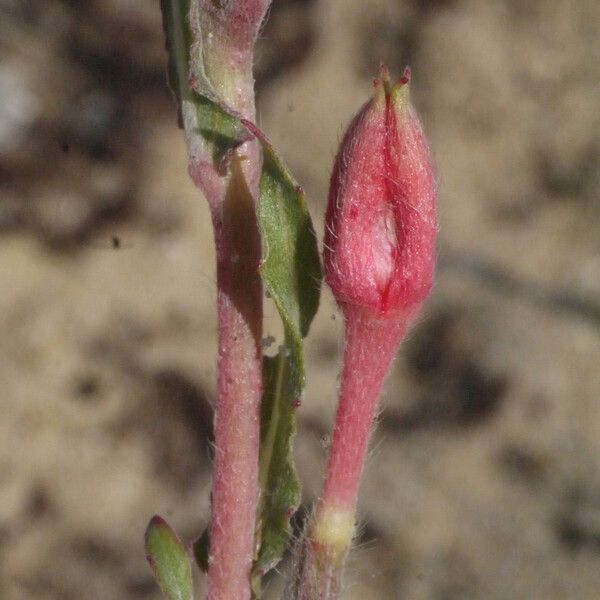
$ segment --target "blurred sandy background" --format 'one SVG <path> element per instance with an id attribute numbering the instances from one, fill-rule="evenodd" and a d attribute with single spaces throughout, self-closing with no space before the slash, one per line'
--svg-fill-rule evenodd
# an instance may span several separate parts
<path id="1" fill-rule="evenodd" d="M 414 70 L 413 99 L 425 122 L 437 163 L 440 194 L 440 264 L 437 285 L 421 321 L 405 345 L 389 382 L 361 499 L 361 535 L 349 569 L 347 599 L 450 600 L 595 600 L 600 594 L 600 4 L 593 0 L 368 0 L 276 0 L 258 52 L 259 120 L 304 187 L 320 232 L 330 166 L 344 125 L 370 93 L 370 79 L 381 59 L 397 74 L 409 62 Z M 158 1 L 1 0 L 0 17 L 0 597 L 4 600 L 127 600 L 160 598 L 144 560 L 142 537 L 147 520 L 158 511 L 189 539 L 198 534 L 207 520 L 215 340 L 212 237 L 206 204 L 187 179 L 184 142 L 165 83 L 163 42 Z M 307 507 L 318 492 L 340 361 L 341 322 L 327 291 L 308 343 L 309 388 L 299 415 L 297 454 Z M 276 312 L 267 310 L 265 335 L 278 332 Z M 281 581 L 274 577 L 269 592 L 275 598 Z"/>

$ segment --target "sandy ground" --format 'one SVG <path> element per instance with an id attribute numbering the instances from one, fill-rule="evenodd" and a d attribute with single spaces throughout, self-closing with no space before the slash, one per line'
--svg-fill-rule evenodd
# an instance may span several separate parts
<path id="1" fill-rule="evenodd" d="M 330 165 L 345 124 L 370 93 L 370 79 L 382 59 L 397 73 L 409 62 L 414 72 L 413 98 L 431 138 L 440 186 L 440 264 L 437 285 L 422 319 L 401 352 L 388 385 L 361 496 L 361 533 L 350 563 L 345 599 L 452 600 L 594 600 L 600 597 L 600 25 L 600 5 L 592 0 L 417 1 L 277 0 L 258 52 L 259 121 L 302 183 L 320 232 Z M 185 150 L 163 74 L 165 60 L 158 4 L 129 0 L 28 2 L 5 0 L 0 5 L 0 445 L 0 597 L 4 600 L 126 600 L 160 598 L 144 559 L 142 535 L 150 515 L 161 512 L 188 539 L 199 533 L 207 520 L 215 344 L 213 252 L 207 205 L 187 179 Z M 327 291 L 308 343 L 308 391 L 300 412 L 296 449 L 307 508 L 318 493 L 340 362 L 341 322 Z M 264 333 L 278 335 L 276 312 L 268 309 Z M 276 598 L 282 580 L 275 576 L 268 597 Z"/>

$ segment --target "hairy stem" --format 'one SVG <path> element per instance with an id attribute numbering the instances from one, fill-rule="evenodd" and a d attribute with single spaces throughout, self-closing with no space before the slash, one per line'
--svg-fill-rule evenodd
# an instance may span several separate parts
<path id="1" fill-rule="evenodd" d="M 343 373 L 323 491 L 309 524 L 300 559 L 301 565 L 294 598 L 298 600 L 334 600 L 340 591 L 345 559 L 354 536 L 356 504 L 360 480 L 366 456 L 369 438 L 377 410 L 378 400 L 387 374 L 406 327 L 406 320 L 381 320 L 358 309 L 346 307 L 346 333 Z"/>
<path id="2" fill-rule="evenodd" d="M 377 409 L 379 397 L 387 374 L 405 329 L 405 321 L 390 322 L 387 318 L 384 322 L 354 309 L 346 317 L 346 335 L 343 370 L 340 392 L 324 486 L 317 513 L 333 510 L 354 512 L 360 479 L 364 463 L 369 436 Z"/>
<path id="3" fill-rule="evenodd" d="M 255 122 L 254 78 L 252 73 L 254 41 L 271 0 L 238 0 L 234 2 L 209 0 L 162 0 L 163 20 L 170 55 L 169 78 L 179 102 L 180 120 L 185 130 L 188 151 L 190 176 L 209 202 L 214 229 L 216 250 L 218 333 L 218 392 L 215 410 L 215 452 L 208 564 L 208 600 L 247 600 L 250 596 L 250 573 L 255 551 L 254 542 L 258 488 L 258 469 L 260 434 L 260 406 L 262 394 L 262 285 L 258 270 L 261 257 L 261 244 L 255 209 L 261 166 L 261 156 L 258 143 L 243 137 L 233 137 L 229 127 L 232 115 Z"/>
<path id="4" fill-rule="evenodd" d="M 195 183 L 204 193 L 210 206 L 214 229 L 216 250 L 218 334 L 217 383 L 218 392 L 215 413 L 215 455 L 214 459 L 208 578 L 208 600 L 236 599 L 243 600 L 250 598 L 250 572 L 254 555 L 254 539 L 258 493 L 258 465 L 260 434 L 260 406 L 262 394 L 262 284 L 258 270 L 261 257 L 261 245 L 255 209 L 261 163 L 260 153 L 257 141 L 250 141 L 238 148 L 230 158 L 229 173 L 224 177 L 210 161 L 190 161 L 190 173 Z M 255 118 L 253 81 L 250 64 L 229 71 L 225 100 L 231 107 L 250 120 Z M 225 75 L 210 71 L 217 81 Z"/>
<path id="5" fill-rule="evenodd" d="M 255 216 L 254 201 L 245 183 L 238 159 L 232 162 L 232 175 L 221 211 L 213 211 L 217 251 L 218 321 L 218 397 L 215 418 L 215 451 L 210 534 L 210 553 L 208 579 L 208 599 L 215 600 L 228 598 L 243 599 L 249 597 L 249 577 L 254 551 L 254 536 L 256 511 L 259 440 L 259 415 L 262 390 L 261 359 L 262 286 L 258 272 L 260 256 L 260 240 Z"/>

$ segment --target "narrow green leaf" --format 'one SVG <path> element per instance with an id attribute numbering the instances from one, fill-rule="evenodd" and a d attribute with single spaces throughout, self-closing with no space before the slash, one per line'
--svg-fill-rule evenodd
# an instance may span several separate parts
<path id="1" fill-rule="evenodd" d="M 259 478 L 261 493 L 259 505 L 257 528 L 260 545 L 253 569 L 252 580 L 255 597 L 260 597 L 260 578 L 280 561 L 291 534 L 290 519 L 297 510 L 300 500 L 300 484 L 293 461 L 292 446 L 296 430 L 293 392 L 297 384 L 293 377 L 294 367 L 297 357 L 292 354 L 287 346 L 281 346 L 277 357 L 264 357 L 263 368 L 264 390 L 261 411 L 261 445 Z"/>
<path id="2" fill-rule="evenodd" d="M 192 37 L 188 22 L 190 7 L 190 0 L 161 0 L 161 7 L 163 22 L 163 26 L 166 42 L 166 48 L 168 55 L 168 81 L 177 101 L 179 120 L 179 125 L 183 128 L 183 122 L 181 105 L 183 100 L 193 101 L 193 93 L 188 85 L 190 53 Z"/>
<path id="3" fill-rule="evenodd" d="M 193 600 L 193 585 L 190 561 L 183 544 L 167 523 L 160 516 L 154 516 L 147 527 L 145 538 L 146 557 L 154 573 L 155 578 L 167 600 Z"/>
<path id="4" fill-rule="evenodd" d="M 239 118 L 208 97 L 199 95 L 194 92 L 194 103 L 196 114 L 196 123 L 194 132 L 202 138 L 204 147 L 219 170 L 225 175 L 227 165 L 222 163 L 235 148 L 253 137 L 244 126 Z"/>
<path id="5" fill-rule="evenodd" d="M 301 350 L 301 338 L 306 336 L 319 304 L 321 277 L 321 271 L 316 236 L 306 204 L 302 188 L 297 184 L 270 145 L 263 140 L 264 155 L 263 173 L 261 177 L 258 216 L 264 247 L 264 255 L 261 271 L 266 288 L 274 299 L 292 342 Z"/>
<path id="6" fill-rule="evenodd" d="M 302 398 L 305 383 L 304 362 L 302 339 L 306 336 L 318 307 L 321 278 L 321 271 L 315 234 L 302 191 L 262 133 L 250 123 L 243 122 L 261 142 L 263 150 L 263 168 L 259 187 L 258 218 L 263 248 L 263 256 L 260 269 L 265 287 L 277 306 L 285 328 L 285 341 L 275 358 L 264 357 L 263 368 L 264 391 L 261 412 L 261 437 L 259 481 L 261 494 L 258 510 L 257 529 L 257 555 L 253 570 L 252 587 L 255 597 L 260 597 L 260 580 L 263 574 L 275 566 L 283 555 L 291 533 L 290 520 L 300 503 L 300 486 L 293 459 L 292 445 L 296 429 L 295 410 Z"/>
<path id="7" fill-rule="evenodd" d="M 243 124 L 260 140 L 263 150 L 263 166 L 259 188 L 258 219 L 263 247 L 263 257 L 260 270 L 267 291 L 275 302 L 285 327 L 286 341 L 295 355 L 291 377 L 297 383 L 292 389 L 296 400 L 301 397 L 304 384 L 304 370 L 302 340 L 307 334 L 318 307 L 322 277 L 316 237 L 303 192 L 261 131 L 250 122 L 242 120 Z"/>

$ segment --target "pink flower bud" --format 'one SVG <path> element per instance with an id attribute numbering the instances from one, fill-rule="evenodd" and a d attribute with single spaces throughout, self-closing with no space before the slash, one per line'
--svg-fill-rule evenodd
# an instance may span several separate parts
<path id="1" fill-rule="evenodd" d="M 357 307 L 380 317 L 415 312 L 428 294 L 432 285 L 435 261 L 436 220 L 435 215 L 435 186 L 428 147 L 420 121 L 409 101 L 410 71 L 407 67 L 401 79 L 391 85 L 387 69 L 382 66 L 379 78 L 374 81 L 374 94 L 355 117 L 343 139 L 332 173 L 326 218 L 324 261 L 326 280 L 342 309 Z"/>

